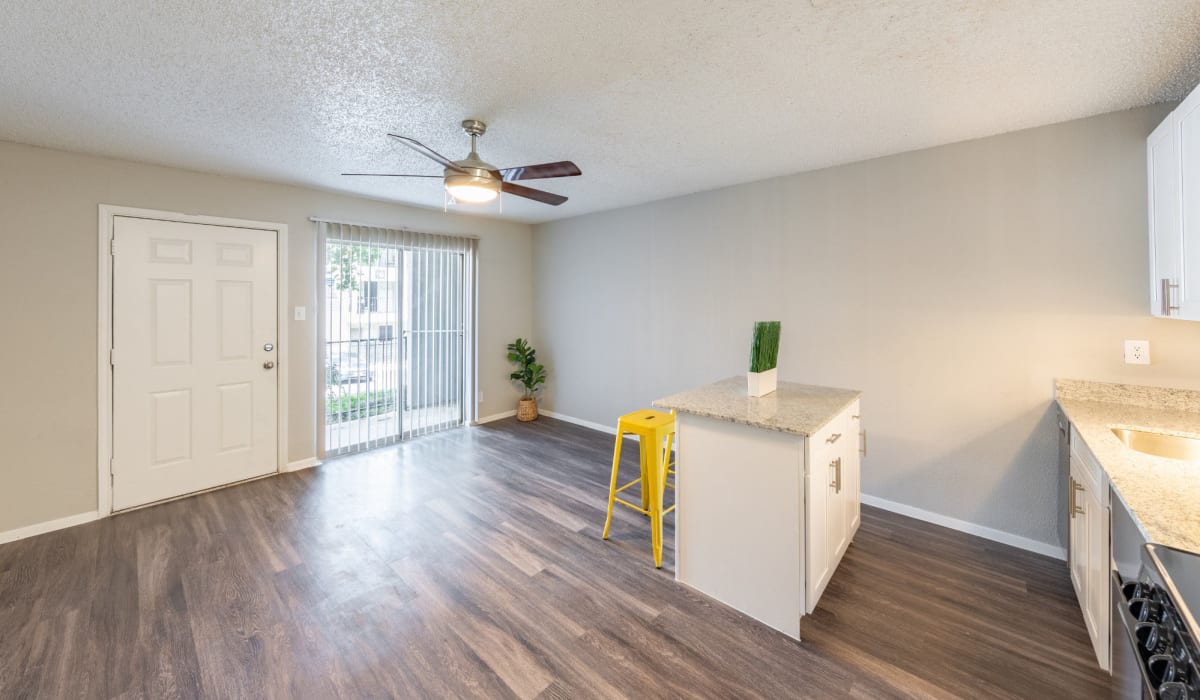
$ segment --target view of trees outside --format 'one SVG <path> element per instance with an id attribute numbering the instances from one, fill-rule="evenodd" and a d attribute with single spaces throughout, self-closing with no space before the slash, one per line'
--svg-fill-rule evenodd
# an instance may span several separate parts
<path id="1" fill-rule="evenodd" d="M 366 443 L 390 442 L 410 434 L 461 424 L 463 415 L 461 394 L 466 363 L 463 354 L 462 255 L 457 253 L 329 240 L 326 249 L 325 352 L 325 384 L 326 452 L 332 454 Z"/>

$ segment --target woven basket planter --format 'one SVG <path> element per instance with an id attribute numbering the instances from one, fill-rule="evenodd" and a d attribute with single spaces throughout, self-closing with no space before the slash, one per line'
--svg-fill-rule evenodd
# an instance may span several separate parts
<path id="1" fill-rule="evenodd" d="M 536 399 L 530 398 L 526 399 L 520 399 L 518 404 L 517 415 L 518 420 L 525 422 L 536 420 L 538 416 L 538 412 Z"/>

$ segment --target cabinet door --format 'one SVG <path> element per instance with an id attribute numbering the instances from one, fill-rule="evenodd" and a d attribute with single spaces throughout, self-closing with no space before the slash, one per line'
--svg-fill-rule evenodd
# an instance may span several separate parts
<path id="1" fill-rule="evenodd" d="M 1163 285 L 1174 285 L 1179 283 L 1182 245 L 1181 206 L 1182 176 L 1176 110 L 1147 138 L 1148 209 L 1149 215 L 1151 306 L 1152 315 L 1162 317 L 1175 314 L 1168 307 L 1175 305 L 1174 294 L 1177 290 Z M 1164 296 L 1164 290 L 1172 296 Z"/>
<path id="2" fill-rule="evenodd" d="M 860 450 L 865 450 L 865 441 L 863 437 L 859 404 L 855 403 L 851 410 L 849 425 L 850 440 L 846 447 L 845 454 L 843 497 L 846 505 L 848 525 L 847 539 L 853 539 L 859 527 L 861 519 L 861 509 L 860 505 L 861 493 L 861 465 L 862 455 Z"/>
<path id="3" fill-rule="evenodd" d="M 1109 622 L 1110 610 L 1108 512 L 1104 509 L 1102 495 L 1089 485 L 1083 493 L 1083 507 L 1086 513 L 1088 533 L 1088 560 L 1085 614 L 1097 659 L 1102 669 L 1109 670 Z"/>
<path id="4" fill-rule="evenodd" d="M 1077 591 L 1085 623 L 1090 637 L 1094 643 L 1098 636 L 1098 622 L 1097 609 L 1091 604 L 1095 594 L 1095 577 L 1093 573 L 1097 566 L 1095 533 L 1097 524 L 1101 517 L 1096 504 L 1098 500 L 1086 482 L 1080 482 L 1077 476 L 1075 501 L 1076 511 L 1075 519 L 1079 533 L 1079 556 L 1072 566 L 1073 577 L 1078 575 Z"/>
<path id="5" fill-rule="evenodd" d="M 1177 306 L 1170 317 L 1192 320 L 1200 320 L 1200 90 L 1188 97 L 1174 112 L 1179 154 L 1180 181 L 1181 185 L 1177 190 L 1180 201 L 1180 222 L 1181 233 L 1178 243 L 1177 261 L 1174 267 L 1176 289 L 1171 289 L 1171 305 Z"/>
<path id="6" fill-rule="evenodd" d="M 812 613 L 821 595 L 832 574 L 833 567 L 829 541 L 829 517 L 830 509 L 827 450 L 817 449 L 811 444 L 808 453 L 805 518 L 807 530 L 805 537 L 806 544 L 805 561 L 805 612 Z"/>
<path id="7" fill-rule="evenodd" d="M 828 535 L 830 566 L 831 571 L 835 569 L 848 543 L 849 525 L 845 472 L 848 465 L 844 449 L 838 449 L 831 456 L 827 464 L 827 494 L 829 505 L 827 516 L 828 520 Z"/>
<path id="8" fill-rule="evenodd" d="M 831 422 L 828 428 L 809 439 L 807 471 L 807 507 L 806 520 L 809 530 L 806 536 L 806 611 L 811 613 L 838 565 L 859 525 L 859 429 L 858 406 L 857 402 Z"/>
<path id="9" fill-rule="evenodd" d="M 1084 469 L 1078 457 L 1072 454 L 1071 458 L 1067 505 L 1068 511 L 1070 577 L 1076 591 L 1081 608 L 1087 608 L 1087 594 L 1086 590 L 1089 552 L 1088 539 L 1089 531 L 1086 520 L 1088 512 L 1081 497 Z"/>

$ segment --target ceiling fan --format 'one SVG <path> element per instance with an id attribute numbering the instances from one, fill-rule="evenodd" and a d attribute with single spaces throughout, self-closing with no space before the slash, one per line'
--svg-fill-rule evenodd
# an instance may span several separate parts
<path id="1" fill-rule="evenodd" d="M 447 193 L 457 201 L 475 203 L 485 203 L 493 200 L 502 192 L 556 206 L 567 201 L 567 197 L 517 184 L 513 181 L 575 176 L 581 175 L 579 168 L 571 161 L 563 161 L 500 169 L 480 159 L 476 151 L 476 139 L 485 133 L 487 125 L 480 120 L 467 119 L 462 122 L 463 129 L 471 137 L 471 151 L 465 159 L 452 161 L 413 138 L 391 133 L 387 135 L 443 166 L 443 175 L 394 174 L 388 173 L 341 173 L 348 176 L 358 176 L 442 178 Z"/>

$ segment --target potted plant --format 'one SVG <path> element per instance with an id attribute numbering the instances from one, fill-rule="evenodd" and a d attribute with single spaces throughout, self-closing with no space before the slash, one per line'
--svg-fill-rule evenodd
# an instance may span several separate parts
<path id="1" fill-rule="evenodd" d="M 777 385 L 777 362 L 781 325 L 779 321 L 755 322 L 752 343 L 750 365 L 748 376 L 748 394 L 752 397 L 760 397 L 775 392 Z"/>
<path id="2" fill-rule="evenodd" d="M 517 414 L 518 421 L 531 421 L 536 419 L 538 415 L 535 393 L 539 390 L 546 379 L 546 374 L 544 366 L 536 362 L 536 351 L 525 339 L 519 338 L 507 346 L 509 362 L 517 364 L 519 368 L 510 374 L 510 379 L 519 382 L 524 390 L 524 396 L 519 400 Z"/>

